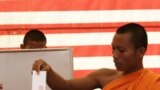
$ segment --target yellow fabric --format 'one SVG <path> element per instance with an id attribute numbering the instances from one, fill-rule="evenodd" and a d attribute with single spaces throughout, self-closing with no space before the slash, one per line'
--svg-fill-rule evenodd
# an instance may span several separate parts
<path id="1" fill-rule="evenodd" d="M 141 69 L 143 70 L 140 70 L 136 72 L 123 76 L 113 81 L 104 87 L 103 90 L 160 90 L 160 75 L 154 73 L 146 69 Z"/>

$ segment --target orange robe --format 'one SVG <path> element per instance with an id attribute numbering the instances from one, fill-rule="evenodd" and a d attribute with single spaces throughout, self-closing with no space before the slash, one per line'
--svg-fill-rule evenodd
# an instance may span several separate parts
<path id="1" fill-rule="evenodd" d="M 104 86 L 103 90 L 160 90 L 160 75 L 154 73 L 146 69 L 142 69 L 138 71 L 127 75 L 122 76 L 119 78 L 115 80 L 114 80 L 110 83 L 105 86 Z"/>

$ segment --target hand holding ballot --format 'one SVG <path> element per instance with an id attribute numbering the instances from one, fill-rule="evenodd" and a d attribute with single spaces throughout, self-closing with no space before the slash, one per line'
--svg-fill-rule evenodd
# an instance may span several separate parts
<path id="1" fill-rule="evenodd" d="M 68 85 L 66 81 L 67 80 L 65 80 L 60 76 L 52 70 L 52 69 L 44 60 L 41 59 L 37 60 L 36 60 L 33 65 L 32 68 L 32 70 L 35 70 L 39 75 L 41 71 L 46 71 L 46 77 L 48 78 L 46 78 L 48 86 L 52 89 L 61 90 L 68 90 L 67 87 L 68 89 Z"/>
<path id="2" fill-rule="evenodd" d="M 41 71 L 49 71 L 51 69 L 49 65 L 44 61 L 41 59 L 38 60 L 37 59 L 33 65 L 32 70 L 34 70 L 38 72 L 39 73 Z"/>

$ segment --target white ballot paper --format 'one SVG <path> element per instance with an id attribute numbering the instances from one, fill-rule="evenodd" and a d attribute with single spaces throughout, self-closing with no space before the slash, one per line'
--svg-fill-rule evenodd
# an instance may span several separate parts
<path id="1" fill-rule="evenodd" d="M 33 71 L 32 78 L 32 90 L 46 90 L 46 71 L 40 71 L 39 74 L 35 71 Z"/>

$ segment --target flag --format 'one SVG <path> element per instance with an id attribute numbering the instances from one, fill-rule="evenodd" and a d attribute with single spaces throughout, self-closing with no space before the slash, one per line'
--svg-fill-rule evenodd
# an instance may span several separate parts
<path id="1" fill-rule="evenodd" d="M 146 28 L 148 36 L 149 46 L 143 61 L 144 63 L 144 67 L 149 68 L 157 72 L 160 72 L 160 36 L 159 38 L 160 32 L 160 9 L 159 0 L 151 0 L 153 1 L 145 0 L 0 0 L 0 45 L 0 50 L 8 49 L 12 49 L 19 48 L 21 43 L 23 42 L 23 38 L 25 33 L 30 29 L 34 28 L 39 29 L 44 32 L 47 38 L 47 44 L 48 48 L 61 47 L 68 47 L 73 48 L 74 78 L 82 77 L 98 69 L 103 68 L 115 68 L 113 61 L 112 54 L 111 44 L 113 36 L 115 32 L 118 27 L 129 22 L 135 22 L 141 24 Z"/>

